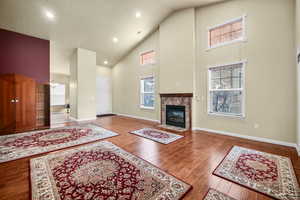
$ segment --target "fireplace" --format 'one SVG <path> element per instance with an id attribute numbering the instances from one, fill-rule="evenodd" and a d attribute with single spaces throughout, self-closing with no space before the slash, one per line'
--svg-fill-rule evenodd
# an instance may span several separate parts
<path id="1" fill-rule="evenodd" d="M 169 125 L 184 128 L 186 128 L 185 119 L 185 106 L 171 105 L 166 105 L 166 124 Z"/>
<path id="2" fill-rule="evenodd" d="M 182 131 L 191 130 L 192 126 L 192 102 L 193 94 L 191 93 L 169 93 L 167 94 L 160 94 L 161 100 L 161 122 L 160 127 L 172 130 L 178 131 Z"/>

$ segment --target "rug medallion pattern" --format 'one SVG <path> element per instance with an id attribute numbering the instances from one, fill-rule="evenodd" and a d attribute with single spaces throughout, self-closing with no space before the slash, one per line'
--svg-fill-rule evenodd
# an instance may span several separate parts
<path id="1" fill-rule="evenodd" d="M 32 199 L 35 200 L 41 199 L 48 200 L 74 200 L 72 199 L 81 200 L 114 200 L 133 200 L 154 200 L 158 199 L 163 200 L 176 200 L 182 198 L 187 191 L 191 188 L 191 186 L 166 173 L 143 160 L 125 151 L 109 142 L 104 141 L 97 143 L 83 146 L 57 153 L 51 153 L 46 156 L 32 159 L 30 163 L 31 171 Z"/>
<path id="2" fill-rule="evenodd" d="M 118 134 L 100 127 L 90 124 L 82 125 L 65 127 L 46 130 L 28 132 L 19 134 L 0 136 L 0 163 L 9 161 L 37 154 L 51 151 L 76 145 L 94 141 L 118 135 Z"/>
<path id="3" fill-rule="evenodd" d="M 293 168 L 291 161 L 289 158 L 272 154 L 257 151 L 245 148 L 234 146 L 229 153 L 217 168 L 214 172 L 214 174 L 242 185 L 280 200 L 300 200 L 300 192 L 298 183 Z"/>

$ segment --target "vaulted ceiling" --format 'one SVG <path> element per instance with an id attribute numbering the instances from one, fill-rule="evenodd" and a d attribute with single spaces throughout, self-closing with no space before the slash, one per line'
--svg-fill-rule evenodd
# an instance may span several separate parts
<path id="1" fill-rule="evenodd" d="M 69 58 L 74 49 L 79 47 L 95 51 L 97 52 L 97 64 L 102 65 L 106 59 L 112 67 L 116 62 L 155 29 L 162 20 L 175 10 L 191 7 L 195 7 L 218 2 L 224 0 L 0 0 L 0 28 L 10 30 L 40 38 L 51 40 L 51 72 L 56 73 L 69 74 Z M 49 19 L 46 15 L 47 11 L 54 14 L 54 19 Z M 136 18 L 136 12 L 141 12 L 141 18 Z M 115 43 L 113 41 L 114 36 L 118 38 L 119 42 Z M 140 30 L 141 34 L 137 34 Z"/>

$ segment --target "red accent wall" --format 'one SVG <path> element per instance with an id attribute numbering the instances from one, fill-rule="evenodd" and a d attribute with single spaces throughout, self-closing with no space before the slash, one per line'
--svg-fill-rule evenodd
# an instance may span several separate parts
<path id="1" fill-rule="evenodd" d="M 14 73 L 24 75 L 32 78 L 41 83 L 48 83 L 50 78 L 50 44 L 49 40 L 45 40 L 13 32 L 1 29 L 0 30 L 0 74 Z"/>

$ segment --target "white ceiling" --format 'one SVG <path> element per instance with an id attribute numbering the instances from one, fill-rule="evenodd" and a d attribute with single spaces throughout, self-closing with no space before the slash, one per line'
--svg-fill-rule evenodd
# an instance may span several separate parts
<path id="1" fill-rule="evenodd" d="M 104 60 L 108 59 L 109 65 L 113 65 L 148 34 L 155 29 L 162 20 L 175 10 L 190 7 L 196 7 L 224 0 L 0 0 L 0 27 L 6 29 L 45 39 L 51 40 L 51 73 L 56 73 L 69 74 L 69 57 L 75 48 L 83 48 L 95 51 L 97 52 L 97 64 L 102 65 Z M 53 12 L 56 18 L 52 21 L 45 16 L 45 10 Z M 142 17 L 138 19 L 134 16 L 137 11 L 141 12 Z M 116 37 L 120 40 L 116 44 L 112 42 L 112 37 Z M 138 36 L 137 31 L 143 31 Z"/>

